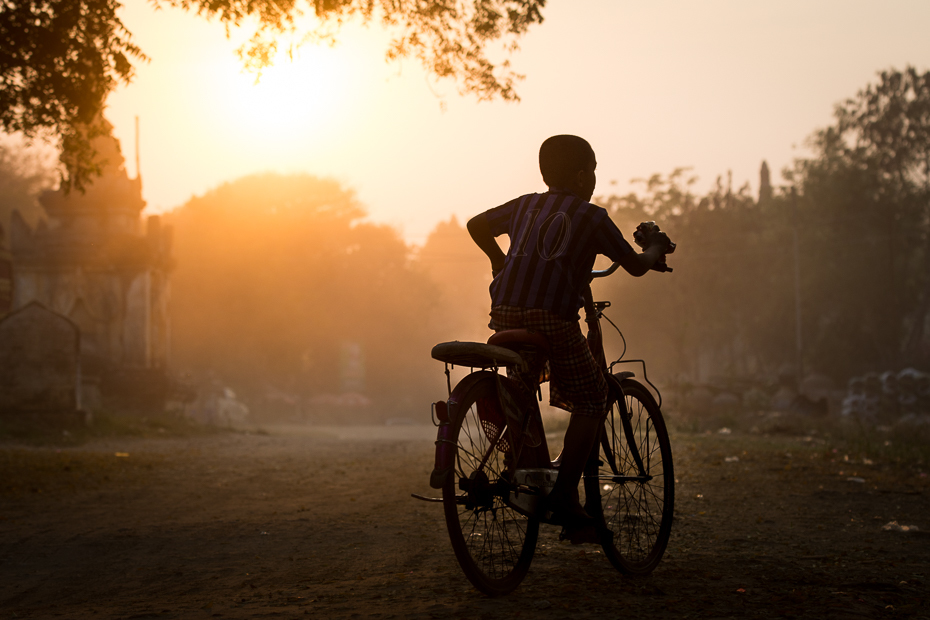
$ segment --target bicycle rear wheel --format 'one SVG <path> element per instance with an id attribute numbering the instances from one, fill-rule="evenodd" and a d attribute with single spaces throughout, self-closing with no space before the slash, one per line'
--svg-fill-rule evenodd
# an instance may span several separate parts
<path id="1" fill-rule="evenodd" d="M 585 477 L 586 510 L 601 521 L 608 534 L 602 538 L 602 545 L 609 560 L 622 573 L 630 575 L 646 575 L 654 570 L 664 555 L 670 535 L 673 517 L 674 479 L 671 449 L 666 427 L 658 405 L 643 385 L 631 379 L 611 381 L 612 400 L 605 423 L 605 431 L 599 440 L 598 459 L 589 463 Z"/>
<path id="2" fill-rule="evenodd" d="M 492 596 L 510 593 L 521 583 L 527 573 L 534 554 L 538 535 L 539 521 L 521 514 L 506 504 L 509 486 L 506 481 L 506 463 L 510 447 L 505 434 L 503 417 L 499 412 L 494 377 L 488 377 L 472 385 L 458 402 L 454 415 L 455 466 L 442 488 L 445 518 L 455 556 L 470 582 L 481 592 Z"/>

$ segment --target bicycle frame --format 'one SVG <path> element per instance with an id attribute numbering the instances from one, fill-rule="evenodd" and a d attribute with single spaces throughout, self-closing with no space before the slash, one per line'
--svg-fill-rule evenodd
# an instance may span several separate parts
<path id="1" fill-rule="evenodd" d="M 447 403 L 448 412 L 440 417 L 434 469 L 430 479 L 431 488 L 441 488 L 449 474 L 455 469 L 455 443 L 452 439 L 454 428 L 452 422 L 464 414 L 458 409 L 463 398 L 472 388 L 476 384 L 490 377 L 495 380 L 498 412 L 506 423 L 499 427 L 494 437 L 489 437 L 489 447 L 485 454 L 481 455 L 480 468 L 484 467 L 496 447 L 504 437 L 511 442 L 515 463 L 522 463 L 524 444 L 523 440 L 534 420 L 538 420 L 538 428 L 540 445 L 533 447 L 541 453 L 548 453 L 548 448 L 538 407 L 521 407 L 512 401 L 516 387 L 507 387 L 504 383 L 512 380 L 499 374 L 496 367 L 491 370 L 474 371 L 465 376 L 450 393 Z M 550 466 L 548 459 L 546 463 L 528 463 L 537 467 Z M 514 428 L 519 419 L 519 434 Z"/>
<path id="2" fill-rule="evenodd" d="M 609 387 L 617 401 L 623 408 L 621 420 L 630 451 L 640 473 L 638 477 L 619 476 L 614 454 L 613 446 L 609 445 L 606 434 L 603 429 L 593 451 L 597 453 L 597 443 L 603 448 L 609 460 L 608 464 L 615 475 L 611 477 L 599 476 L 600 479 L 618 482 L 651 480 L 651 476 L 648 476 L 638 448 L 632 440 L 633 434 L 629 412 L 626 408 L 626 402 L 620 382 L 611 373 L 607 364 L 600 321 L 604 309 L 610 306 L 610 302 L 595 302 L 590 284 L 585 290 L 583 296 L 586 323 L 588 327 L 587 341 L 595 360 L 603 371 Z M 615 272 L 619 263 L 614 263 L 608 270 L 593 272 L 592 277 L 604 277 Z M 634 373 L 622 373 L 631 377 Z"/>
<path id="3" fill-rule="evenodd" d="M 449 422 L 459 416 L 458 405 L 463 395 L 469 391 L 474 384 L 490 375 L 494 377 L 497 389 L 497 406 L 505 424 L 498 428 L 495 436 L 490 438 L 488 451 L 481 456 L 479 470 L 483 468 L 501 440 L 506 437 L 510 443 L 515 464 L 530 465 L 538 468 L 551 467 L 551 463 L 526 463 L 522 461 L 525 437 L 529 428 L 535 421 L 540 432 L 540 453 L 548 453 L 540 411 L 535 402 L 528 406 L 520 406 L 514 400 L 515 389 L 504 385 L 505 381 L 515 381 L 500 374 L 496 366 L 492 369 L 473 372 L 463 378 L 452 390 L 449 364 L 445 369 L 449 391 L 447 420 L 441 420 L 436 446 L 435 468 L 430 481 L 432 488 L 441 488 L 455 465 L 455 445 L 451 438 L 452 428 Z M 610 306 L 610 302 L 595 302 L 589 285 L 584 294 L 585 321 L 588 327 L 587 340 L 596 361 L 605 374 L 613 399 L 622 404 L 623 413 L 620 417 L 629 449 L 640 476 L 620 476 L 616 462 L 614 446 L 609 445 L 606 432 L 602 432 L 595 448 L 602 447 L 613 476 L 598 476 L 603 480 L 618 483 L 630 481 L 647 481 L 652 479 L 633 439 L 634 435 L 620 382 L 610 373 L 605 354 L 600 320 L 603 310 Z M 595 278 L 609 275 L 616 269 L 615 265 L 610 269 L 595 273 Z M 525 385 L 528 392 L 539 386 Z M 620 377 L 633 376 L 633 373 L 623 372 Z"/>

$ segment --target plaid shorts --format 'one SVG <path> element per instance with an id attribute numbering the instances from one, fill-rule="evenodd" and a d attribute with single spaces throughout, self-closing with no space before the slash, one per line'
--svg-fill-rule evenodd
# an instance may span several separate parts
<path id="1" fill-rule="evenodd" d="M 496 331 L 521 328 L 532 329 L 545 335 L 550 345 L 550 357 L 546 368 L 542 371 L 541 380 L 550 379 L 550 404 L 578 415 L 605 417 L 608 394 L 607 383 L 590 350 L 577 321 L 566 320 L 547 310 L 500 306 L 496 306 L 491 309 L 489 327 Z"/>

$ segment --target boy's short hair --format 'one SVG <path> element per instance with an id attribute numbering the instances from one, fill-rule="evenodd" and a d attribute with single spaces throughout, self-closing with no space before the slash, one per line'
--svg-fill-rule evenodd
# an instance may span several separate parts
<path id="1" fill-rule="evenodd" d="M 573 176 L 579 171 L 586 169 L 595 156 L 593 149 L 587 141 L 577 136 L 571 135 L 556 135 L 545 140 L 540 147 L 539 156 L 539 166 L 545 183 L 550 187 L 563 187 L 570 184 Z"/>

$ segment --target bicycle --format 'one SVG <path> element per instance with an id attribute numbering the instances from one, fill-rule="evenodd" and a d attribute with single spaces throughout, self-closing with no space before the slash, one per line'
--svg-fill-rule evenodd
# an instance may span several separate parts
<path id="1" fill-rule="evenodd" d="M 549 345 L 541 334 L 523 329 L 496 332 L 486 343 L 460 342 L 441 343 L 432 349 L 432 358 L 444 362 L 449 400 L 433 403 L 432 416 L 438 428 L 434 468 L 430 480 L 431 487 L 442 490 L 442 498 L 413 497 L 443 503 L 444 514 L 454 553 L 467 578 L 479 591 L 492 596 L 510 593 L 524 580 L 534 555 L 540 523 L 550 523 L 540 503 L 552 488 L 558 473 L 558 458 L 551 462 L 536 395 L 541 396 L 538 382 L 520 378 L 529 369 L 540 368 Z M 586 467 L 581 484 L 585 511 L 597 521 L 599 542 L 612 565 L 625 575 L 649 575 L 660 562 L 668 544 L 673 519 L 674 479 L 671 448 L 661 410 L 661 394 L 647 378 L 644 360 L 617 360 L 607 365 L 600 322 L 603 317 L 620 332 L 604 313 L 610 302 L 594 302 L 589 285 L 584 300 L 589 346 L 604 372 L 610 389 L 608 414 Z M 614 365 L 641 362 L 644 379 L 659 396 L 658 402 L 631 371 L 613 372 Z M 452 389 L 450 369 L 456 366 L 471 368 L 470 372 Z M 592 272 L 592 278 L 610 276 L 620 265 L 615 262 L 609 269 Z M 497 372 L 502 368 L 509 369 L 509 378 Z"/>

